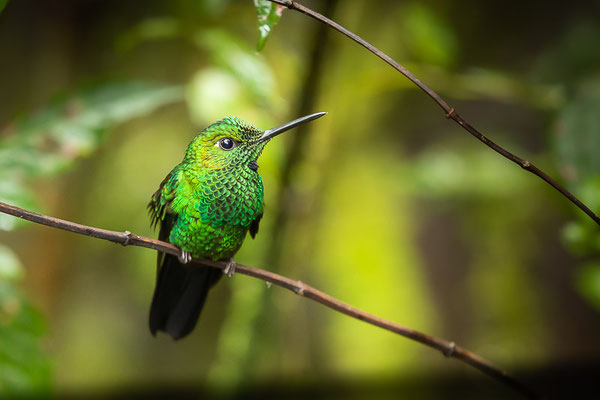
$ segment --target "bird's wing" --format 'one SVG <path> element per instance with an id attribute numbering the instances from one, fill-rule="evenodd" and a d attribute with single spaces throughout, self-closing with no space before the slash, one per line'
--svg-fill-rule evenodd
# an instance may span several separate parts
<path id="1" fill-rule="evenodd" d="M 260 213 L 251 223 L 249 229 L 250 234 L 252 238 L 255 238 L 256 234 L 258 233 L 260 221 L 262 219 L 263 213 Z"/>
<path id="2" fill-rule="evenodd" d="M 148 208 L 151 219 L 151 224 L 153 228 L 160 222 L 170 222 L 165 220 L 165 218 L 170 209 L 171 203 L 175 196 L 175 191 L 178 184 L 179 174 L 179 168 L 175 167 L 165 178 L 161 183 L 157 191 L 153 194 L 149 203 Z M 170 226 L 172 229 L 173 222 L 175 221 L 171 221 Z M 161 226 L 161 235 L 163 232 L 163 226 Z"/>
<path id="3" fill-rule="evenodd" d="M 202 310 L 209 290 L 219 279 L 223 274 L 221 270 L 192 262 L 186 265 L 182 264 L 176 256 L 158 251 L 157 256 L 157 278 L 149 315 L 149 327 L 154 336 L 158 330 L 168 333 L 174 339 L 179 339 L 188 335 L 194 328 Z M 159 240 L 168 241 L 170 233 L 177 220 L 177 215 L 168 206 L 160 223 Z"/>
<path id="4" fill-rule="evenodd" d="M 172 201 L 175 196 L 175 190 L 178 184 L 179 170 L 178 165 L 168 174 L 160 184 L 158 189 L 152 196 L 148 206 L 152 227 L 156 227 L 156 225 L 160 225 L 159 235 L 158 239 L 162 241 L 169 241 L 169 236 L 171 231 L 177 220 L 177 215 L 172 211 L 170 206 Z M 159 271 L 164 262 L 166 254 L 159 251 L 157 254 L 157 266 Z"/>
<path id="5" fill-rule="evenodd" d="M 205 302 L 209 290 L 219 279 L 223 275 L 221 270 L 192 263 L 185 265 L 180 262 L 177 256 L 163 253 L 159 251 L 157 258 L 157 279 L 149 316 L 149 326 L 153 335 L 159 330 L 165 332 L 175 339 L 179 339 L 189 334 L 195 326 Z M 175 192 L 180 184 L 181 175 L 178 166 L 162 182 L 158 190 L 154 193 L 148 206 L 153 226 L 160 224 L 159 240 L 168 241 L 172 229 L 177 222 L 178 215 L 172 210 L 171 205 L 175 196 Z"/>

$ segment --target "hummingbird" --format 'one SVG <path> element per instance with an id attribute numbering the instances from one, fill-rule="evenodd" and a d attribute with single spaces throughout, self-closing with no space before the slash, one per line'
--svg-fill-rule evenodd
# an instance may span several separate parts
<path id="1" fill-rule="evenodd" d="M 257 161 L 267 143 L 274 137 L 299 125 L 320 118 L 325 112 L 307 115 L 272 129 L 261 130 L 238 118 L 229 116 L 210 125 L 195 136 L 187 148 L 183 160 L 167 175 L 151 198 L 148 206 L 152 227 L 159 225 L 159 240 L 171 242 L 181 250 L 178 256 L 159 252 L 157 258 L 157 278 L 149 315 L 149 328 L 153 335 L 162 330 L 176 340 L 185 337 L 194 329 L 207 297 L 208 291 L 225 274 L 230 277 L 234 274 L 236 264 L 233 257 L 241 246 L 248 232 L 254 238 L 258 231 L 263 212 L 263 186 Z M 195 263 L 192 258 L 218 260 L 227 260 L 224 271 Z"/>

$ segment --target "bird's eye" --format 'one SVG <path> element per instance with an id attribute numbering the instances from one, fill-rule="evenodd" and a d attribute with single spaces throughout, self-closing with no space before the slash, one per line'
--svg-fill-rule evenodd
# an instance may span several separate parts
<path id="1" fill-rule="evenodd" d="M 231 138 L 226 138 L 220 139 L 217 144 L 222 150 L 228 151 L 233 149 L 236 145 L 236 141 Z"/>

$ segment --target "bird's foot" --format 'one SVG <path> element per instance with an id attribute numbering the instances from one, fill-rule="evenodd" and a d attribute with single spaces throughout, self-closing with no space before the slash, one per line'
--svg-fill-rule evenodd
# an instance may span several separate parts
<path id="1" fill-rule="evenodd" d="M 229 277 L 231 277 L 233 276 L 235 272 L 236 266 L 237 265 L 233 257 L 231 257 L 228 262 L 223 272 L 225 274 Z"/>
<path id="2" fill-rule="evenodd" d="M 181 250 L 181 252 L 178 256 L 179 261 L 184 264 L 185 264 L 189 263 L 192 259 L 192 256 L 191 252 L 186 252 L 188 251 Z"/>

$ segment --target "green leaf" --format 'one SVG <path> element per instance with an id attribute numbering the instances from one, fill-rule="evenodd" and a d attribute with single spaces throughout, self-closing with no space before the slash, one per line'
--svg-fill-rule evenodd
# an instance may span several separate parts
<path id="1" fill-rule="evenodd" d="M 51 370 L 49 358 L 42 350 L 41 341 L 46 327 L 40 312 L 31 305 L 11 280 L 0 279 L 0 383 L 0 398 L 47 398 L 51 388 Z"/>
<path id="2" fill-rule="evenodd" d="M 212 60 L 216 65 L 223 68 L 229 72 L 242 83 L 245 87 L 255 97 L 257 101 L 264 104 L 275 94 L 275 83 L 272 71 L 264 58 L 252 51 L 250 47 L 235 37 L 222 30 L 207 30 L 199 33 L 196 37 L 196 43 L 204 48 L 209 49 Z"/>
<path id="3" fill-rule="evenodd" d="M 410 38 L 407 45 L 414 57 L 423 62 L 443 66 L 450 66 L 454 62 L 454 58 L 457 53 L 457 44 L 452 29 L 428 7 L 419 2 L 414 2 L 409 5 L 404 12 L 401 25 L 405 32 L 405 36 Z"/>
<path id="4" fill-rule="evenodd" d="M 16 180 L 14 176 L 10 176 L 0 173 L 0 201 L 23 208 L 35 211 L 39 211 L 39 206 L 32 193 L 23 183 Z M 10 231 L 27 222 L 23 220 L 0 212 L 0 231 Z"/>
<path id="5" fill-rule="evenodd" d="M 280 19 L 285 7 L 281 5 L 275 4 L 267 0 L 253 0 L 256 8 L 258 24 L 259 38 L 257 45 L 257 50 L 261 52 L 273 28 Z"/>
<path id="6" fill-rule="evenodd" d="M 79 91 L 50 105 L 38 112 L 13 123 L 1 134 L 0 147 L 0 201 L 31 210 L 39 210 L 37 202 L 27 186 L 28 180 L 38 177 L 54 175 L 71 167 L 77 159 L 91 154 L 101 142 L 104 132 L 114 125 L 148 113 L 160 106 L 182 99 L 184 90 L 177 86 L 167 86 L 135 82 L 113 83 Z M 5 214 L 0 214 L 0 230 L 13 230 L 21 221 Z"/>
<path id="7" fill-rule="evenodd" d="M 558 160 L 560 170 L 567 183 L 568 188 L 596 213 L 600 212 L 600 154 L 600 98 L 600 78 L 584 80 L 562 110 L 555 125 L 554 151 Z M 580 255 L 592 254 L 600 251 L 600 235 L 597 230 L 597 225 L 590 222 L 583 213 L 577 213 L 579 221 L 567 225 L 564 230 L 563 236 L 571 251 Z"/>
<path id="8" fill-rule="evenodd" d="M 0 11 L 1 13 L 7 4 L 8 0 L 0 0 Z"/>
<path id="9" fill-rule="evenodd" d="M 238 113 L 243 113 L 242 109 L 247 108 L 250 113 L 258 106 L 264 109 L 276 107 L 282 103 L 277 94 L 273 72 L 262 56 L 254 51 L 250 46 L 224 31 L 215 29 L 200 31 L 194 36 L 194 43 L 203 50 L 208 50 L 213 66 L 199 70 L 190 82 L 186 91 L 187 99 L 193 119 L 199 124 L 220 118 L 234 110 Z"/>
<path id="10" fill-rule="evenodd" d="M 181 99 L 183 95 L 181 87 L 154 85 L 136 82 L 108 84 L 87 90 L 83 90 L 47 107 L 39 112 L 13 124 L 4 141 L 0 142 L 0 171 L 9 176 L 30 177 L 46 176 L 60 172 L 71 166 L 76 159 L 91 154 L 99 144 L 105 130 L 117 124 L 145 114 L 158 107 Z"/>
<path id="11" fill-rule="evenodd" d="M 475 196 L 485 198 L 512 197 L 515 192 L 527 184 L 527 177 L 518 169 L 506 167 L 506 162 L 491 152 L 482 152 L 475 149 L 452 149 L 450 143 L 443 146 L 433 147 L 423 153 L 413 164 L 404 183 L 411 183 L 414 189 L 419 195 L 444 198 L 471 198 Z M 499 185 L 498 182 L 511 182 L 511 185 Z"/>
<path id="12" fill-rule="evenodd" d="M 557 123 L 555 124 L 554 147 L 560 166 L 561 172 L 572 188 L 581 186 L 589 179 L 596 177 L 600 178 L 600 135 L 600 83 L 600 77 L 582 82 L 574 97 L 566 104 L 559 116 Z"/>
<path id="13" fill-rule="evenodd" d="M 8 281 L 11 280 L 17 281 L 23 277 L 24 273 L 22 266 L 18 258 L 11 249 L 5 246 L 0 245 L 0 280 Z"/>
<path id="14" fill-rule="evenodd" d="M 573 253 L 580 256 L 584 256 L 591 253 L 596 253 L 600 251 L 600 235 L 597 230 L 597 225 L 586 220 L 582 217 L 580 221 L 568 223 L 562 231 L 562 238 L 569 249 Z"/>
<path id="15" fill-rule="evenodd" d="M 182 33 L 182 28 L 179 21 L 172 17 L 157 17 L 144 20 L 120 37 L 117 42 L 117 48 L 122 51 L 128 51 L 145 41 L 154 40 L 168 39 L 176 37 Z"/>
<path id="16" fill-rule="evenodd" d="M 578 269 L 576 277 L 576 286 L 579 292 L 593 305 L 598 309 L 600 309 L 600 263 L 590 263 L 592 264 L 587 264 Z"/>
<path id="17" fill-rule="evenodd" d="M 247 96 L 244 96 L 243 89 L 238 80 L 227 71 L 220 68 L 205 68 L 196 73 L 189 83 L 186 91 L 188 104 L 193 120 L 200 124 L 204 121 L 215 120 L 231 113 L 231 110 L 240 110 L 244 108 L 248 102 Z"/>

